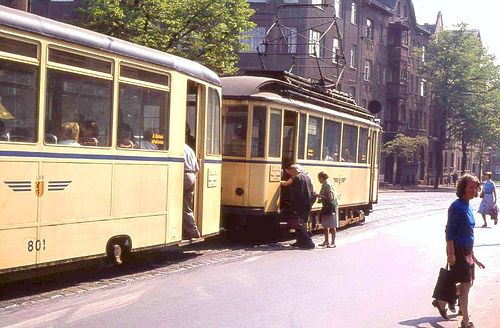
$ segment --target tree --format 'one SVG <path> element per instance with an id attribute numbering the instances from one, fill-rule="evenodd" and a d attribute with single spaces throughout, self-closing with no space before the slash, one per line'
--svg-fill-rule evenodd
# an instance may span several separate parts
<path id="1" fill-rule="evenodd" d="M 163 51 L 199 62 L 209 67 L 220 74 L 231 74 L 237 71 L 238 52 L 244 49 L 244 45 L 240 41 L 241 35 L 256 25 L 248 19 L 253 15 L 253 11 L 245 0 L 103 0 L 87 0 L 86 5 L 80 11 L 81 19 L 79 24 L 83 27 L 105 34 Z"/>
<path id="2" fill-rule="evenodd" d="M 390 156 L 394 156 L 393 167 L 392 183 L 396 185 L 396 176 L 398 168 L 397 165 L 399 159 L 409 159 L 413 157 L 417 151 L 418 147 L 427 143 L 427 138 L 421 136 L 415 137 L 411 137 L 401 134 L 397 134 L 394 139 L 385 143 L 382 148 L 383 153 Z"/>
<path id="3" fill-rule="evenodd" d="M 498 93 L 499 68 L 494 63 L 494 56 L 490 55 L 482 45 L 478 32 L 467 30 L 467 24 L 458 24 L 458 30 L 447 30 L 439 32 L 429 45 L 427 55 L 425 68 L 428 72 L 432 90 L 433 116 L 432 136 L 435 140 L 436 167 L 437 171 L 434 187 L 437 188 L 443 173 L 442 153 L 447 142 L 452 141 L 459 142 L 463 153 L 461 167 L 464 172 L 467 159 L 467 149 L 481 141 L 492 137 L 485 131 L 494 131 L 498 128 L 499 107 L 494 105 L 495 93 Z"/>

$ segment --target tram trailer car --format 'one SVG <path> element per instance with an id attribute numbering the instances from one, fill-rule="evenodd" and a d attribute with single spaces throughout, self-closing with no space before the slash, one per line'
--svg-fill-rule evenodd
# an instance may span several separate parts
<path id="1" fill-rule="evenodd" d="M 316 175 L 322 171 L 327 173 L 335 187 L 339 201 L 339 222 L 341 227 L 362 220 L 370 213 L 373 203 L 377 203 L 381 128 L 369 111 L 355 104 L 354 100 L 345 93 L 319 87 L 308 80 L 285 72 L 256 72 L 251 75 L 221 78 L 223 89 L 223 109 L 222 212 L 223 224 L 233 230 L 258 226 L 262 233 L 262 224 L 269 229 L 279 228 L 279 223 L 284 221 L 280 214 L 286 198 L 287 187 L 280 187 L 280 181 L 287 178 L 284 170 L 293 163 L 299 163 L 307 170 L 317 193 L 321 189 Z M 320 228 L 315 215 L 311 215 L 310 229 Z M 321 206 L 318 202 L 313 207 L 313 214 L 318 212 Z"/>
<path id="2" fill-rule="evenodd" d="M 218 234 L 220 227 L 221 163 L 220 144 L 220 124 L 221 86 L 219 77 L 212 71 L 198 63 L 80 28 L 9 8 L 0 5 L 0 241 L 0 274 L 20 271 L 79 260 L 107 256 L 119 262 L 125 253 L 178 244 L 182 238 L 183 168 L 184 144 L 187 139 L 195 151 L 200 165 L 195 194 L 195 213 L 197 222 L 203 236 Z"/>

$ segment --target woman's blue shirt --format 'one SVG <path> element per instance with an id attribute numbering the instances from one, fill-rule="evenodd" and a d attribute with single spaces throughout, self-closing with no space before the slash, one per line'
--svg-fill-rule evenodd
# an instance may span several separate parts
<path id="1" fill-rule="evenodd" d="M 457 199 L 450 205 L 448 212 L 448 218 L 446 230 L 446 241 L 453 240 L 455 246 L 472 248 L 474 243 L 474 230 L 475 222 L 473 212 L 469 202 L 461 199 Z"/>

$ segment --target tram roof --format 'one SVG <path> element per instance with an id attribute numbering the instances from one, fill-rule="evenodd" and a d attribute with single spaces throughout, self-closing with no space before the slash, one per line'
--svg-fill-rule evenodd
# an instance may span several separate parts
<path id="1" fill-rule="evenodd" d="M 322 111 L 331 113 L 332 111 L 344 113 L 351 117 L 361 118 L 371 122 L 373 121 L 373 115 L 363 108 L 355 104 L 353 100 L 344 96 L 330 97 L 312 92 L 296 86 L 282 80 L 269 77 L 255 76 L 235 76 L 221 78 L 223 97 L 228 99 L 259 98 L 274 101 L 284 102 L 305 108 L 312 108 L 317 109 L 322 108 Z"/>
<path id="2" fill-rule="evenodd" d="M 196 62 L 170 54 L 99 33 L 22 11 L 3 6 L 0 6 L 0 25 L 8 26 L 15 29 L 19 29 L 49 37 L 121 55 L 171 68 L 180 72 L 213 84 L 220 85 L 220 80 L 218 76 L 215 72 Z"/>

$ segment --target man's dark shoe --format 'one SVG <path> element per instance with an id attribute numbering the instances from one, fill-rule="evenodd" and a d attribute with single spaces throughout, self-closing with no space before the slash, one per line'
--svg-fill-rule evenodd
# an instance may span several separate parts
<path id="1" fill-rule="evenodd" d="M 448 304 L 448 308 L 451 312 L 455 313 L 456 311 L 455 302 L 449 302 Z"/>

